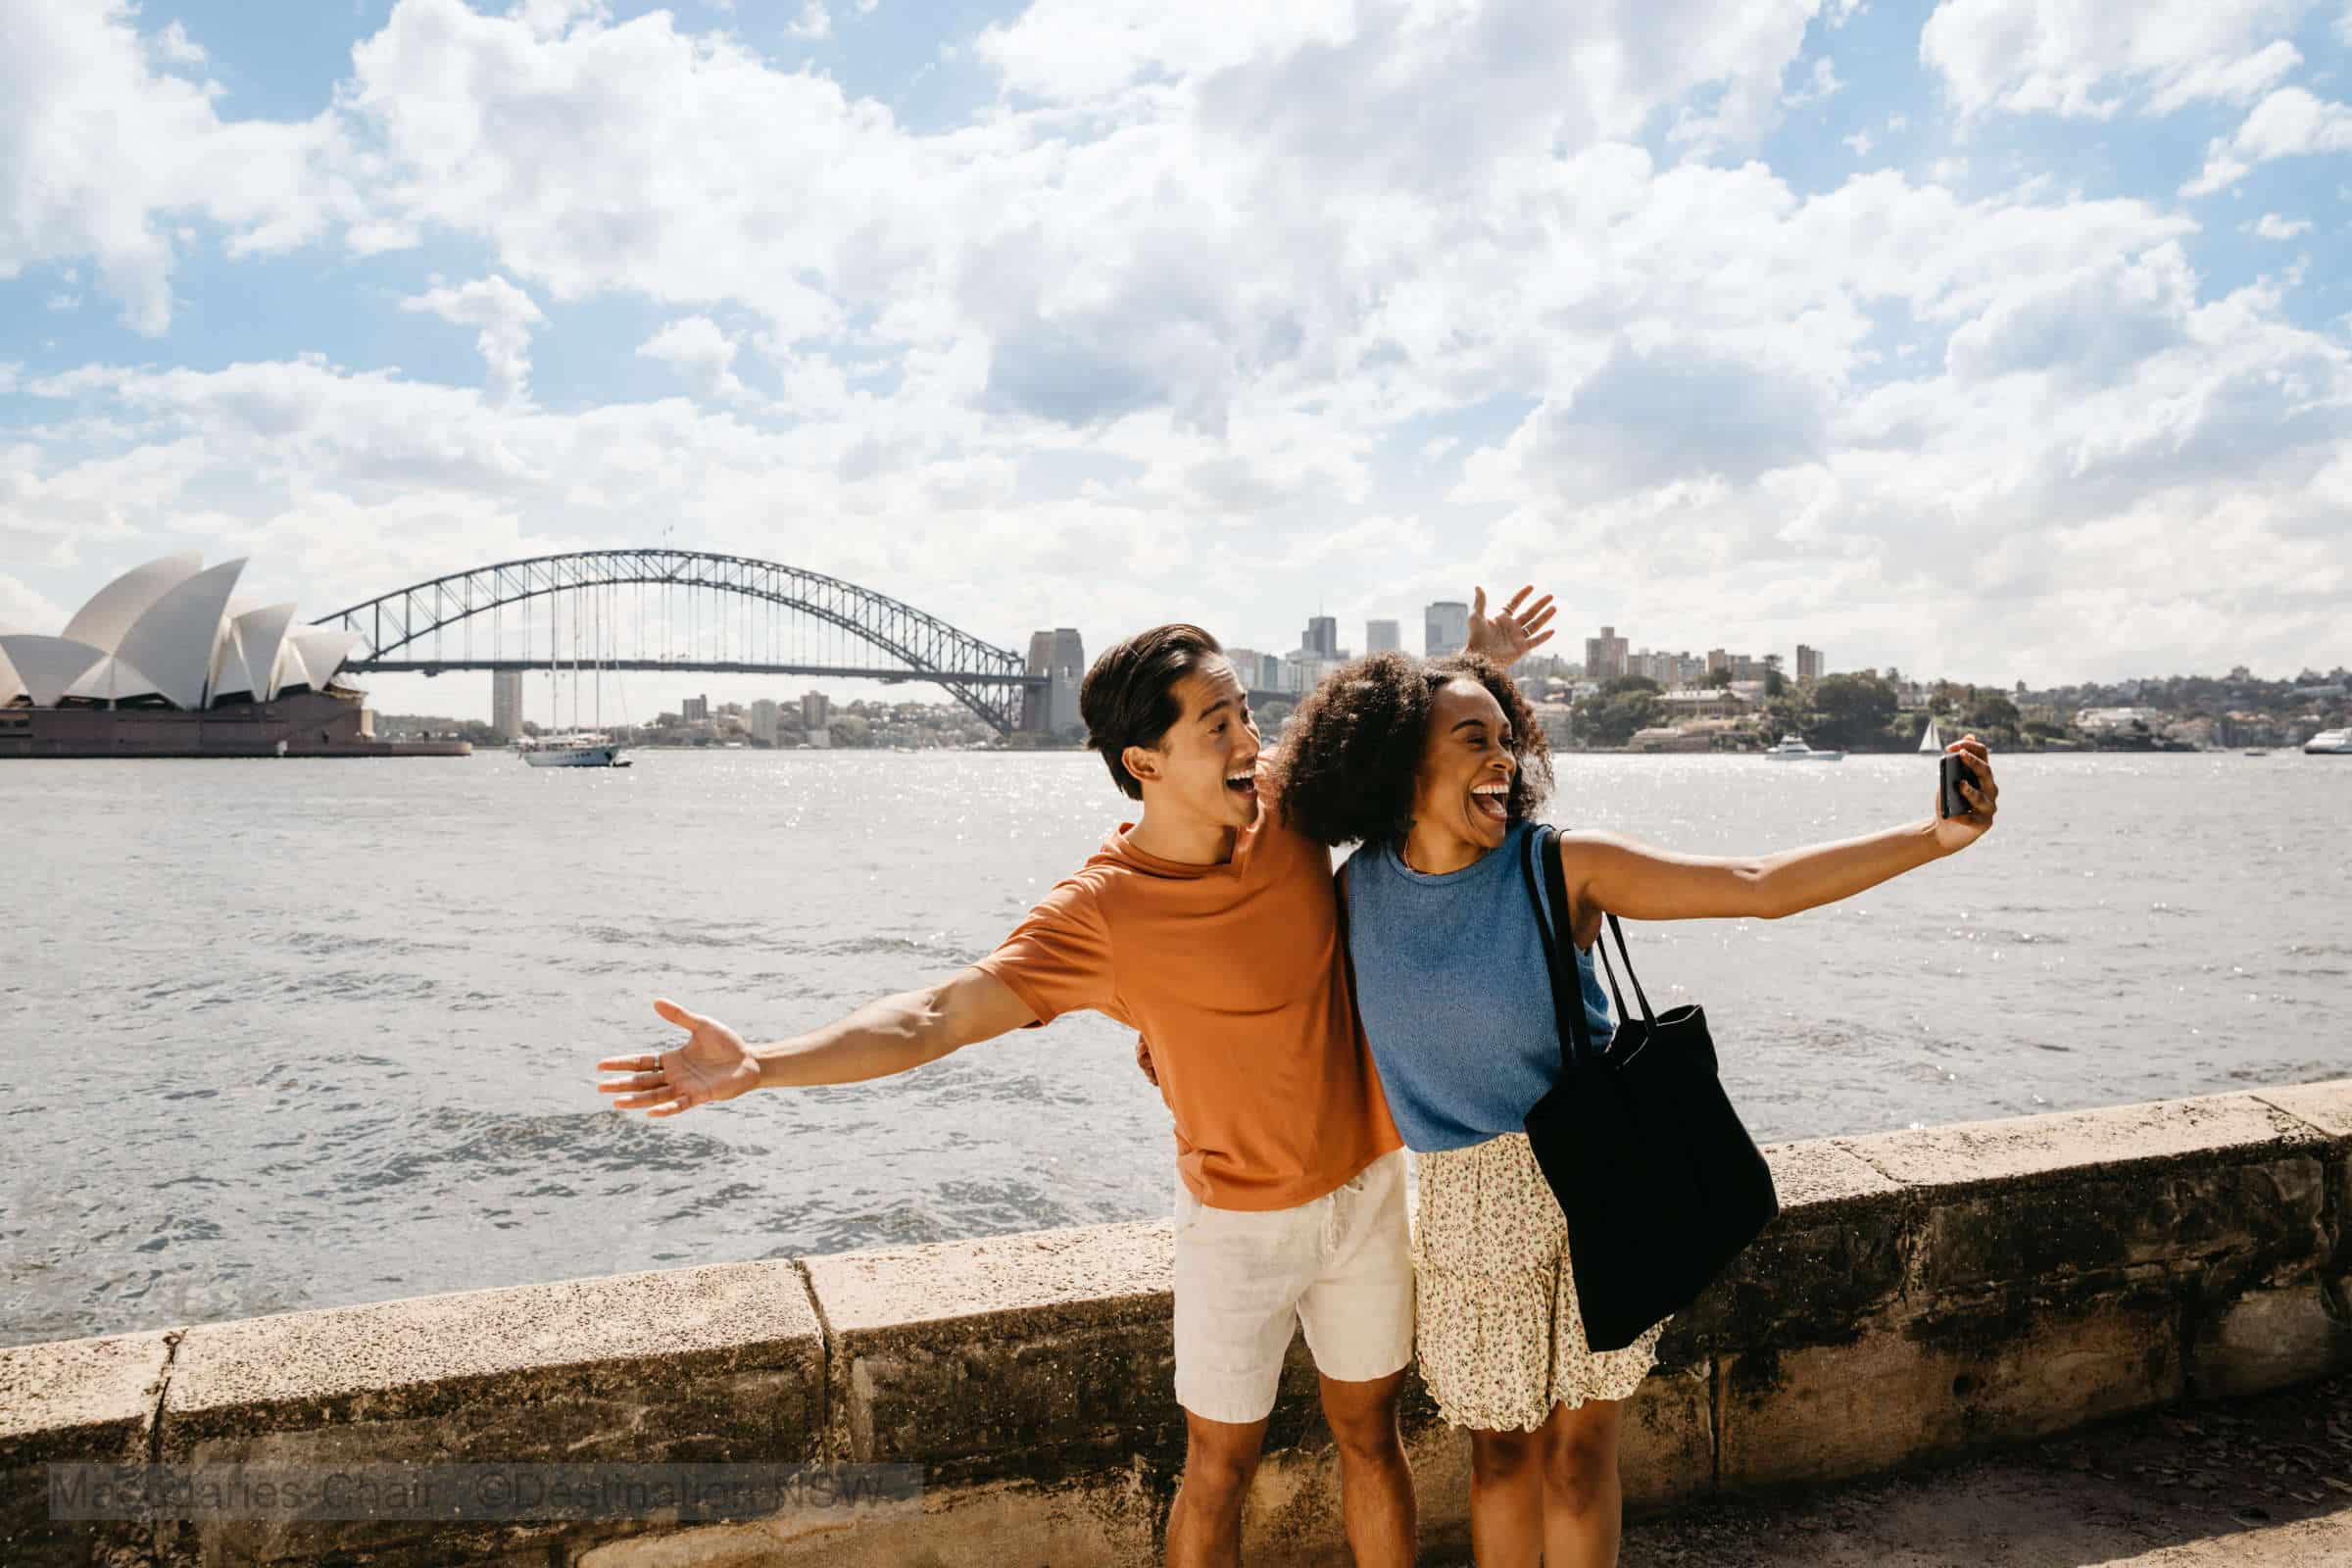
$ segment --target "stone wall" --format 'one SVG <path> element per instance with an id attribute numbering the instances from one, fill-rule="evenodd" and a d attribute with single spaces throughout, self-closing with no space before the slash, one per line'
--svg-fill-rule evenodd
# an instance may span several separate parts
<path id="1" fill-rule="evenodd" d="M 0 1350 L 0 1560 L 11 1564 L 480 1563 L 627 1568 L 708 1565 L 1121 1564 L 1152 1562 L 1182 1457 L 1181 1420 L 1170 1395 L 1168 1227 L 1141 1224 L 529 1286 Z M 1660 1364 L 1628 1412 L 1624 1465 L 1631 1507 L 1850 1476 L 2179 1400 L 2266 1390 L 2352 1367 L 2352 1079 L 2335 1083 L 1771 1149 L 1785 1213 L 1725 1279 L 1668 1330 Z M 840 1515 L 711 1526 L 160 1523 L 99 1527 L 49 1522 L 41 1466 L 55 1460 L 160 1460 L 182 1463 L 575 1462 L 909 1462 L 927 1476 L 921 1506 L 849 1523 Z M 1330 1448 L 1314 1409 L 1312 1367 L 1297 1345 L 1248 1523 L 1251 1563 L 1343 1562 Z M 1467 1448 L 1414 1393 L 1406 1420 L 1428 1542 L 1460 1543 L 1466 1527 Z"/>

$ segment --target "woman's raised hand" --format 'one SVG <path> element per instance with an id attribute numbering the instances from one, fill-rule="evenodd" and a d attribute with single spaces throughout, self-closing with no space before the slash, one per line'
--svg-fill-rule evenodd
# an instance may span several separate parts
<path id="1" fill-rule="evenodd" d="M 1987 747 L 1972 733 L 1946 747 L 1946 752 L 1963 755 L 1977 777 L 1975 784 L 1963 779 L 1959 788 L 1974 808 L 1965 815 L 1950 817 L 1936 816 L 1936 838 L 1939 847 L 1948 853 L 1964 849 L 1991 829 L 1996 811 L 1999 788 L 1992 769 Z M 1936 811 L 1940 812 L 1940 787 Z"/>
<path id="2" fill-rule="evenodd" d="M 1474 590 L 1475 603 L 1469 619 L 1466 651 L 1483 655 L 1505 669 L 1555 635 L 1544 627 L 1554 617 L 1553 598 L 1548 594 L 1521 609 L 1534 590 L 1531 584 L 1523 587 L 1491 618 L 1483 586 Z"/>
<path id="3" fill-rule="evenodd" d="M 691 1012 L 668 1000 L 657 1000 L 653 1004 L 658 1015 L 687 1031 L 685 1044 L 658 1054 L 640 1054 L 606 1058 L 597 1064 L 599 1071 L 623 1073 L 629 1076 L 599 1081 L 599 1093 L 614 1096 L 614 1108 L 645 1109 L 649 1117 L 670 1116 L 702 1104 L 734 1098 L 760 1086 L 760 1065 L 740 1036 L 721 1022 Z"/>

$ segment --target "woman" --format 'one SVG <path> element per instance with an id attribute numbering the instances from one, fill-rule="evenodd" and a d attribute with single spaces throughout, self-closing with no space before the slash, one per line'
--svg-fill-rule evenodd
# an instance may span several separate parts
<path id="1" fill-rule="evenodd" d="M 1472 1544 L 1481 1568 L 1543 1562 L 1550 1568 L 1592 1568 L 1616 1562 L 1621 1509 L 1617 1455 L 1621 1407 L 1650 1370 L 1661 1326 L 1621 1351 L 1588 1349 L 1568 1262 L 1564 1222 L 1521 1130 L 1524 1115 L 1559 1076 L 1558 1031 L 1540 933 L 1518 862 L 1550 777 L 1544 737 L 1514 683 L 1474 655 L 1425 662 L 1386 653 L 1338 672 L 1300 707 L 1284 741 L 1280 801 L 1297 827 L 1327 844 L 1362 843 L 1342 875 L 1359 1008 L 1386 1095 L 1417 1168 L 1418 1205 L 1413 1238 L 1421 1372 L 1446 1421 L 1472 1433 Z M 1590 952 L 1607 910 L 1637 920 L 1782 916 L 1840 900 L 1966 847 L 1990 827 L 1998 795 L 1985 748 L 1972 736 L 1949 749 L 1966 753 L 1982 786 L 1967 786 L 1968 816 L 1925 819 L 1871 836 L 1752 858 L 1676 855 L 1599 831 L 1563 832 L 1555 842 L 1570 903 L 1566 918 L 1595 1044 L 1612 1030 Z"/>

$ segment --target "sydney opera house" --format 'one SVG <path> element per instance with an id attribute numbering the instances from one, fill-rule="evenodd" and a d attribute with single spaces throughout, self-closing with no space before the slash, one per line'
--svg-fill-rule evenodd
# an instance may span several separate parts
<path id="1" fill-rule="evenodd" d="M 200 553 L 186 552 L 145 564 L 111 581 L 76 612 L 58 636 L 0 631 L 0 758 L 389 756 L 455 755 L 470 750 L 464 742 L 391 743 L 376 740 L 360 691 L 336 680 L 356 641 L 356 632 L 297 624 L 295 604 L 260 605 L 235 595 L 244 560 L 204 568 Z"/>

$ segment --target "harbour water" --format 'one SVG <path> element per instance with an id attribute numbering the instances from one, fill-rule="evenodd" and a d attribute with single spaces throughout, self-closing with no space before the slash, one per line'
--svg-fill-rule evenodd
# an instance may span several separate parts
<path id="1" fill-rule="evenodd" d="M 396 761 L 35 762 L 0 767 L 0 816 L 13 830 L 0 884 L 0 1345 L 454 1290 L 1152 1215 L 1166 1210 L 1173 1181 L 1165 1109 L 1133 1066 L 1132 1034 L 1089 1016 L 974 1048 L 896 1082 L 747 1099 L 658 1123 L 609 1109 L 593 1090 L 597 1057 L 669 1043 L 649 1003 L 663 994 L 771 1039 L 976 957 L 1130 809 L 1090 755 L 643 753 L 628 772 L 532 770 L 504 755 Z M 1630 927 L 1652 999 L 1704 1001 L 1733 1094 L 1760 1138 L 1782 1139 L 2099 1104 L 2352 1073 L 2352 884 L 2345 854 L 2352 763 L 2289 754 L 2002 759 L 2002 824 L 1980 848 L 1838 906 L 1788 920 Z M 1567 758 L 1551 816 L 1704 853 L 1763 850 L 1871 830 L 1932 811 L 1935 767 L 1917 757 L 1787 766 L 1744 758 Z"/>

